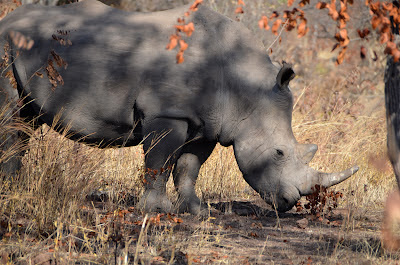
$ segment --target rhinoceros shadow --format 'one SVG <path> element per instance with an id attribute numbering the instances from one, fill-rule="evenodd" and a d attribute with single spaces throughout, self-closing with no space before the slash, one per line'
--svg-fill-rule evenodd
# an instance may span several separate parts
<path id="1" fill-rule="evenodd" d="M 260 206 L 255 202 L 247 201 L 230 201 L 228 202 L 223 202 L 211 203 L 210 206 L 222 212 L 234 213 L 240 216 L 250 216 L 265 217 L 269 217 L 276 218 L 276 212 L 268 204 L 264 207 Z M 285 213 L 279 213 L 279 218 L 292 218 L 294 217 L 299 219 L 304 218 L 303 214 L 287 212 Z"/>

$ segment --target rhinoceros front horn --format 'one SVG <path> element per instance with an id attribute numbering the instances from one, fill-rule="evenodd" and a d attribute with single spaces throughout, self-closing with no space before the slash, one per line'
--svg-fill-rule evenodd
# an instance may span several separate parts
<path id="1" fill-rule="evenodd" d="M 358 166 L 354 166 L 350 168 L 340 172 L 334 173 L 325 173 L 316 171 L 312 168 L 308 168 L 308 173 L 306 174 L 305 181 L 298 188 L 301 195 L 303 196 L 311 194 L 315 185 L 319 185 L 323 186 L 327 188 L 337 184 L 345 180 L 351 176 L 358 171 L 359 167 Z"/>

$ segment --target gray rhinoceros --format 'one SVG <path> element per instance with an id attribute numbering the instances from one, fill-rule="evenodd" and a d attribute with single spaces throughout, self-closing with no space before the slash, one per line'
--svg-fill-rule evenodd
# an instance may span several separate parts
<path id="1" fill-rule="evenodd" d="M 61 112 L 59 129 L 69 125 L 74 139 L 83 139 L 88 143 L 99 143 L 102 147 L 115 146 L 132 146 L 143 142 L 147 172 L 145 178 L 145 192 L 138 204 L 146 211 L 171 211 L 175 208 L 166 195 L 166 181 L 172 169 L 175 186 L 180 196 L 178 210 L 198 214 L 202 207 L 194 189 L 200 166 L 205 162 L 217 143 L 226 146 L 233 145 L 236 159 L 244 178 L 267 202 L 276 206 L 279 211 L 286 211 L 292 208 L 302 195 L 310 194 L 314 185 L 318 184 L 329 187 L 343 181 L 358 170 L 356 166 L 339 173 L 321 173 L 307 166 L 318 148 L 313 144 L 299 144 L 294 137 L 291 126 L 293 97 L 288 85 L 295 73 L 287 63 L 280 69 L 273 65 L 262 44 L 255 41 L 250 31 L 240 24 L 206 7 L 202 6 L 188 18 L 196 25 L 193 35 L 187 39 L 189 46 L 185 53 L 185 63 L 175 64 L 175 52 L 166 50 L 170 35 L 174 33 L 177 18 L 186 12 L 189 6 L 156 13 L 131 13 L 111 8 L 93 0 L 58 7 L 45 7 L 37 5 L 27 5 L 18 8 L 0 22 L 1 47 L 9 45 L 8 54 L 13 62 L 9 64 L 17 84 L 17 89 L 13 89 L 8 79 L 2 78 L 0 85 L 11 101 L 18 96 L 25 102 L 20 112 L 21 116 L 37 120 L 36 124 L 52 124 L 54 117 Z M 35 41 L 30 50 L 17 49 L 9 36 L 17 33 Z M 4 163 L 3 168 L 13 168 Z M 54 73 L 55 68 L 60 75 Z"/>

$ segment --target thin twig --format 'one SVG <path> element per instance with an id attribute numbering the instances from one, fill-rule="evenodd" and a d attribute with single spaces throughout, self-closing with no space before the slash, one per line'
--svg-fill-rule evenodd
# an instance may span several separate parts
<path id="1" fill-rule="evenodd" d="M 288 23 L 288 20 L 286 20 L 284 24 L 283 24 L 281 29 L 278 35 L 275 39 L 267 49 L 267 51 L 271 49 L 272 47 L 280 37 L 282 33 L 285 28 L 285 27 Z"/>

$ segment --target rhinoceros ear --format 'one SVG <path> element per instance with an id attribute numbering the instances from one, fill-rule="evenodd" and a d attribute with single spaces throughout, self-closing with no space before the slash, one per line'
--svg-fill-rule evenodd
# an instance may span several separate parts
<path id="1" fill-rule="evenodd" d="M 292 65 L 285 62 L 283 62 L 283 65 L 277 76 L 276 81 L 278 85 L 280 88 L 287 87 L 289 83 L 295 76 L 295 74 L 291 66 Z"/>

